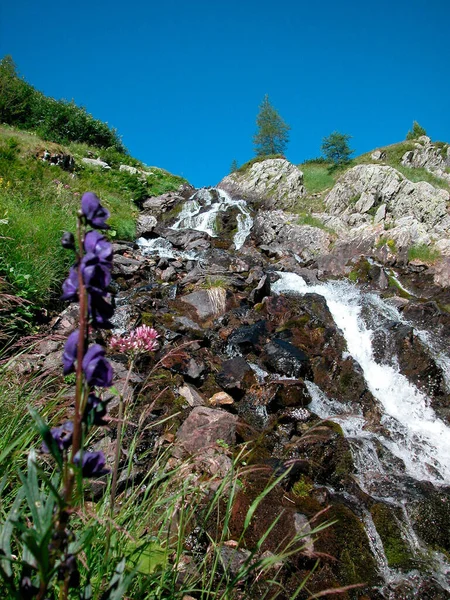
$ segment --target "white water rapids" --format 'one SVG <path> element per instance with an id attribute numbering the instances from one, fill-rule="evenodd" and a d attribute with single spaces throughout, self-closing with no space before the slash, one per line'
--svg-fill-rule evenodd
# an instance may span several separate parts
<path id="1" fill-rule="evenodd" d="M 250 212 L 245 201 L 240 199 L 232 199 L 230 195 L 223 190 L 216 188 L 202 188 L 195 193 L 184 205 L 179 215 L 177 220 L 172 227 L 174 229 L 192 229 L 208 233 L 211 237 L 216 237 L 216 220 L 219 212 L 225 212 L 234 207 L 238 209 L 237 220 L 237 230 L 233 239 L 236 250 L 241 248 L 250 232 L 253 222 Z M 217 198 L 214 198 L 213 192 L 217 193 Z"/>
<path id="2" fill-rule="evenodd" d="M 326 397 L 313 383 L 308 386 L 313 399 L 310 409 L 323 418 L 331 417 L 338 421 L 347 437 L 366 441 L 360 457 L 355 457 L 360 467 L 379 472 L 383 470 L 379 462 L 373 443 L 375 437 L 394 455 L 403 461 L 407 473 L 418 480 L 427 480 L 436 483 L 450 483 L 450 429 L 434 412 L 426 395 L 420 391 L 393 366 L 379 364 L 375 361 L 372 346 L 372 331 L 366 327 L 361 317 L 363 297 L 356 287 L 345 281 L 332 281 L 318 285 L 308 286 L 301 277 L 293 273 L 278 273 L 281 277 L 271 288 L 276 293 L 317 293 L 324 297 L 335 322 L 345 337 L 348 351 L 362 368 L 368 388 L 383 407 L 382 425 L 390 433 L 385 436 L 364 431 L 365 419 L 359 415 L 339 417 L 345 407 Z M 380 298 L 372 299 L 374 303 L 382 303 Z"/>

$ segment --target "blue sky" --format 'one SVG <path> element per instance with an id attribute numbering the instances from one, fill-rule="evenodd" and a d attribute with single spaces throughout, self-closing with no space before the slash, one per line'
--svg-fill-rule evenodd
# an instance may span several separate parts
<path id="1" fill-rule="evenodd" d="M 432 138 L 450 142 L 450 47 L 448 39 L 450 4 L 447 0 L 309 1 L 221 0 L 169 0 L 154 2 L 81 1 L 57 4 L 23 0 L 19 2 L 3 2 L 0 11 L 0 56 L 11 54 L 24 79 L 49 96 L 76 100 L 95 116 L 117 128 L 131 154 L 149 165 L 158 166 L 185 177 L 195 186 L 214 185 L 228 173 L 233 158 L 241 164 L 254 156 L 252 140 L 258 108 L 265 94 L 292 129 L 286 155 L 294 164 L 319 155 L 322 138 L 335 130 L 352 135 L 351 144 L 357 154 L 403 139 L 415 118 Z"/>

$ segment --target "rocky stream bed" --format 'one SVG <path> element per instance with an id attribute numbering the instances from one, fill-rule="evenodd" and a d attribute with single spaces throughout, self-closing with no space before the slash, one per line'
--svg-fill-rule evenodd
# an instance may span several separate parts
<path id="1" fill-rule="evenodd" d="M 193 455 L 198 473 L 222 478 L 231 467 L 233 456 L 247 443 L 249 473 L 233 507 L 229 538 L 238 540 L 247 508 L 272 477 L 287 471 L 287 476 L 263 500 L 239 550 L 245 559 L 246 548 L 253 548 L 275 519 L 279 519 L 259 551 L 276 552 L 301 530 L 305 533 L 304 546 L 287 561 L 281 573 L 287 597 L 319 559 L 304 596 L 331 587 L 364 584 L 335 597 L 347 598 L 444 600 L 450 596 L 450 364 L 446 344 L 450 327 L 447 288 L 436 285 L 436 269 L 391 258 L 388 245 L 370 246 L 364 236 L 334 240 L 323 230 L 303 226 L 301 236 L 284 212 L 255 207 L 230 197 L 224 190 L 201 190 L 190 200 L 194 190 L 188 188 L 148 200 L 144 205 L 136 244 L 115 242 L 113 294 L 115 333 L 127 332 L 139 324 L 152 325 L 160 334 L 160 349 L 154 358 L 140 361 L 127 386 L 135 398 L 128 418 L 145 415 L 145 422 L 165 421 L 142 438 L 131 477 L 138 481 L 147 467 L 139 461 L 140 452 L 171 446 L 174 461 Z M 52 323 L 48 339 L 41 342 L 37 353 L 20 358 L 24 371 L 38 366 L 58 370 L 64 336 L 74 327 L 77 307 L 71 306 Z M 123 391 L 126 368 L 124 356 L 112 355 L 118 389 Z M 107 437 L 100 442 L 112 461 L 115 433 L 113 425 Z M 312 528 L 326 522 L 334 523 L 316 535 L 308 535 Z"/>

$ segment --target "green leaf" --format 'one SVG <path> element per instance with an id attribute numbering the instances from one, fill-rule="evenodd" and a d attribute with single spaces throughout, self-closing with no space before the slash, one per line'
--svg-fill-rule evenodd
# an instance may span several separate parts
<path id="1" fill-rule="evenodd" d="M 29 412 L 35 423 L 37 427 L 39 433 L 41 437 L 47 446 L 51 454 L 57 463 L 61 471 L 63 468 L 63 458 L 59 449 L 57 445 L 50 432 L 50 428 L 35 409 L 31 407 L 28 407 Z"/>
<path id="2" fill-rule="evenodd" d="M 25 491 L 22 486 L 18 491 L 10 511 L 7 517 L 0 533 L 0 549 L 9 560 L 2 560 L 0 563 L 2 568 L 9 577 L 12 576 L 12 571 L 10 563 L 11 555 L 11 544 L 10 542 L 15 523 L 19 517 L 21 504 L 25 495 Z"/>

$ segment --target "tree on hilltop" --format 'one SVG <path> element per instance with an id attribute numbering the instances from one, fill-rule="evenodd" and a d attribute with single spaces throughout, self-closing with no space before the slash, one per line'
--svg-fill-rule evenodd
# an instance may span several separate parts
<path id="1" fill-rule="evenodd" d="M 257 128 L 257 132 L 253 138 L 256 156 L 266 156 L 274 154 L 284 154 L 289 138 L 288 133 L 291 127 L 286 124 L 282 118 L 270 102 L 267 94 L 262 103 L 256 120 Z"/>
<path id="2" fill-rule="evenodd" d="M 237 171 L 239 167 L 238 163 L 236 159 L 233 159 L 233 160 L 230 167 L 230 174 L 231 174 Z"/>
<path id="3" fill-rule="evenodd" d="M 351 138 L 351 136 L 347 134 L 343 134 L 339 132 L 335 131 L 328 136 L 323 138 L 321 149 L 324 157 L 327 161 L 332 163 L 337 166 L 350 162 L 350 157 L 353 152 L 348 143 Z"/>
<path id="4" fill-rule="evenodd" d="M 413 125 L 412 129 L 408 132 L 406 136 L 406 140 L 413 140 L 425 135 L 426 135 L 426 130 L 422 127 L 421 127 L 417 121 L 413 121 Z"/>

